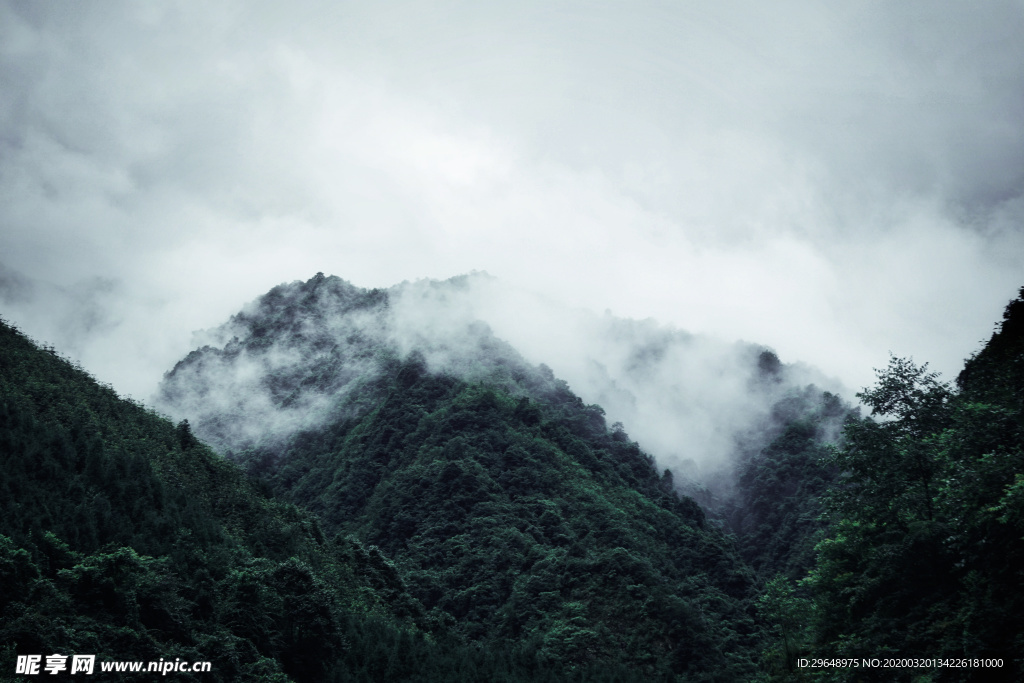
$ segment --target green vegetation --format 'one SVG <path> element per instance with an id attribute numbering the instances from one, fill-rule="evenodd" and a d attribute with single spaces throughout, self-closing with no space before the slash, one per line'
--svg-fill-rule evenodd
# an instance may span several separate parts
<path id="1" fill-rule="evenodd" d="M 411 593 L 439 620 L 464 639 L 491 647 L 502 642 L 525 648 L 550 665 L 571 670 L 596 664 L 621 666 L 648 680 L 685 674 L 696 680 L 739 680 L 752 676 L 757 633 L 752 611 L 753 575 L 692 500 L 679 498 L 643 452 L 620 430 L 607 430 L 600 408 L 585 405 L 561 383 L 524 375 L 519 382 L 539 398 L 517 397 L 494 387 L 429 373 L 415 357 L 396 366 L 389 390 L 369 414 L 297 436 L 280 459 L 284 465 L 265 474 L 272 491 L 318 514 L 328 532 L 355 535 L 392 556 Z M 241 456 L 252 463 L 267 463 L 266 454 L 251 452 Z"/>
<path id="2" fill-rule="evenodd" d="M 316 681 L 327 680 L 547 680 L 548 673 L 526 655 L 501 648 L 486 652 L 449 637 L 425 616 L 422 606 L 408 594 L 390 562 L 377 549 L 339 536 L 329 541 L 312 515 L 266 497 L 239 469 L 197 442 L 186 422 L 176 426 L 144 407 L 123 399 L 47 349 L 40 350 L 11 327 L 0 322 L 0 501 L 0 653 L 7 677 L 17 654 L 92 653 L 112 660 L 211 660 L 213 671 L 202 680 Z M 589 680 L 615 680 L 593 675 Z"/>
<path id="3" fill-rule="evenodd" d="M 858 394 L 873 417 L 848 416 L 840 448 L 824 449 L 799 440 L 807 431 L 797 423 L 760 455 L 759 463 L 740 477 L 740 488 L 748 492 L 783 491 L 767 500 L 748 495 L 736 512 L 772 521 L 752 529 L 743 540 L 755 542 L 746 555 L 768 580 L 758 604 L 774 635 L 764 653 L 772 680 L 883 681 L 1016 681 L 1024 677 L 1024 594 L 1024 401 L 1024 289 L 1019 297 L 1007 306 L 1002 324 L 985 347 L 967 362 L 954 388 L 908 359 L 893 358 L 878 374 L 877 385 Z M 799 659 L 916 659 L 946 662 L 891 669 L 848 668 L 799 670 Z M 977 660 L 1002 660 L 1001 668 L 962 665 Z M 808 521 L 805 531 L 786 537 L 793 520 Z M 811 525 L 815 509 L 824 513 Z M 796 499 L 785 493 L 804 489 Z M 809 544 L 817 544 L 809 557 L 805 551 Z"/>
<path id="4" fill-rule="evenodd" d="M 734 495 L 722 507 L 721 513 L 728 529 L 741 539 L 740 547 L 744 558 L 764 581 L 779 573 L 793 580 L 804 577 L 815 561 L 814 547 L 826 525 L 821 518 L 823 511 L 822 497 L 835 481 L 838 469 L 830 461 L 830 450 L 826 444 L 837 435 L 844 422 L 855 414 L 836 396 L 807 387 L 803 392 L 782 398 L 773 411 L 776 435 L 768 444 L 740 462 L 737 468 Z"/>
<path id="5" fill-rule="evenodd" d="M 817 606 L 812 626 L 814 652 L 835 656 L 878 657 L 1003 658 L 1003 669 L 930 670 L 914 672 L 943 680 L 1021 680 L 1024 669 L 1024 499 L 1024 297 L 1007 305 L 1001 328 L 982 351 L 968 361 L 954 388 L 939 382 L 935 375 L 907 360 L 893 358 L 876 386 L 859 395 L 883 421 L 861 420 L 846 426 L 846 446 L 835 453 L 834 464 L 844 475 L 828 496 L 830 532 L 818 547 L 817 565 L 806 582 Z"/>
<path id="6" fill-rule="evenodd" d="M 573 676 L 589 671 L 621 671 L 629 679 L 737 680 L 754 676 L 761 635 L 755 619 L 753 576 L 728 540 L 693 500 L 676 495 L 671 476 L 655 471 L 653 460 L 617 426 L 607 427 L 601 407 L 585 404 L 545 367 L 532 367 L 481 324 L 420 337 L 389 320 L 389 293 L 359 290 L 336 278 L 319 277 L 274 289 L 229 323 L 232 339 L 221 349 L 207 347 L 193 352 L 167 376 L 162 390 L 172 405 L 192 404 L 192 397 L 222 393 L 219 382 L 238 382 L 239 367 L 257 368 L 244 385 L 279 410 L 257 434 L 238 434 L 219 411 L 200 410 L 197 424 L 220 443 L 237 445 L 228 455 L 261 479 L 275 496 L 316 514 L 328 535 L 353 536 L 382 550 L 431 619 L 460 641 L 491 651 L 501 647 L 524 653 L 541 667 Z M 348 364 L 363 367 L 364 377 L 340 378 L 333 369 Z M 413 337 L 418 350 L 402 355 L 396 336 Z M 312 423 L 296 406 L 314 406 L 320 416 Z M 281 414 L 296 415 L 280 430 L 272 425 Z M 329 409 L 315 396 L 334 396 Z"/>
<path id="7" fill-rule="evenodd" d="M 172 422 L 116 393 L 5 324 L 0 326 L 0 656 L 8 667 L 18 653 L 91 653 L 118 660 L 212 660 L 214 669 L 203 680 L 530 681 L 987 681 L 1024 679 L 1024 361 L 1024 292 L 1008 306 L 998 331 L 950 386 L 909 360 L 893 358 L 875 387 L 858 394 L 873 415 L 863 418 L 836 397 L 812 387 L 779 393 L 764 429 L 743 443 L 732 489 L 700 507 L 617 425 L 607 426 L 600 406 L 585 404 L 545 367 L 533 368 L 485 328 L 472 327 L 458 350 L 421 339 L 423 352 L 399 353 L 384 324 L 389 296 L 320 276 L 302 285 L 277 288 L 232 323 L 241 333 L 222 349 L 201 348 L 177 365 L 164 388 L 170 395 L 208 401 L 193 424 Z M 1003 667 L 800 668 L 799 659 L 1002 659 Z M 764 351 L 757 383 L 777 382 L 783 366 Z M 224 460 L 201 442 L 197 434 L 240 446 Z M 264 394 L 223 401 L 243 386 Z M 237 382 L 215 400 L 220 381 Z"/>

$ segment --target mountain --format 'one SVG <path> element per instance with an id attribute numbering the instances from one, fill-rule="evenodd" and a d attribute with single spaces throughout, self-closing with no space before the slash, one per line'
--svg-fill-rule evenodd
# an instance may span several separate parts
<path id="1" fill-rule="evenodd" d="M 654 324 L 578 314 L 542 326 L 510 302 L 505 311 L 531 330 L 509 333 L 507 320 L 477 316 L 492 280 L 478 275 L 370 291 L 323 275 L 275 288 L 235 316 L 165 375 L 159 404 L 178 424 L 116 393 L 4 323 L 0 325 L 0 645 L 7 661 L 28 653 L 99 653 L 103 659 L 212 661 L 204 680 L 771 681 L 1012 681 L 1024 676 L 1020 586 L 1024 575 L 1024 291 L 1008 305 L 998 329 L 951 385 L 907 359 L 895 358 L 859 396 L 872 415 L 861 416 L 799 366 L 782 364 L 770 349 L 748 344 L 724 345 Z M 556 352 L 550 361 L 618 408 L 614 414 L 580 396 L 551 368 L 524 356 L 505 337 L 529 344 L 538 334 L 573 339 L 581 329 L 589 335 L 576 359 Z M 672 429 L 643 428 L 660 452 L 648 453 L 618 419 L 629 408 L 671 416 L 707 441 L 711 457 L 696 453 L 700 438 L 672 447 Z M 707 381 L 711 410 L 693 410 Z"/>
<path id="2" fill-rule="evenodd" d="M 587 403 L 601 405 L 611 423 L 620 422 L 662 465 L 706 481 L 729 471 L 741 442 L 764 443 L 764 430 L 775 423 L 776 403 L 801 394 L 811 384 L 836 394 L 841 388 L 815 370 L 796 364 L 784 364 L 764 345 L 729 343 L 663 326 L 651 320 L 635 321 L 568 308 L 533 293 L 510 287 L 481 272 L 440 281 L 424 280 L 376 290 L 362 290 L 336 277 L 318 275 L 309 281 L 281 284 L 243 309 L 223 326 L 202 334 L 196 350 L 173 370 L 163 383 L 157 405 L 174 416 L 190 418 L 198 434 L 223 452 L 240 450 L 259 440 L 321 422 L 340 396 L 382 374 L 382 353 L 401 359 L 418 350 L 432 372 L 445 372 L 467 379 L 485 379 L 496 358 L 515 356 L 519 365 L 548 367 Z"/>
<path id="3" fill-rule="evenodd" d="M 99 663 L 110 660 L 211 662 L 209 674 L 174 673 L 184 680 L 262 681 L 385 680 L 556 680 L 535 660 L 499 648 L 486 652 L 452 638 L 407 590 L 392 561 L 351 537 L 326 535 L 315 516 L 273 498 L 235 466 L 196 440 L 187 421 L 174 425 L 150 409 L 122 398 L 47 347 L 40 348 L 8 324 L 0 322 L 0 576 L 0 653 L 10 667 L 18 655 L 97 654 Z"/>
<path id="4" fill-rule="evenodd" d="M 803 586 L 815 609 L 803 620 L 787 617 L 792 624 L 803 622 L 808 651 L 819 657 L 873 657 L 881 653 L 950 663 L 950 670 L 933 665 L 918 668 L 938 680 L 969 681 L 1021 680 L 1024 675 L 1024 600 L 1020 588 L 1024 583 L 1024 289 L 1005 309 L 1003 320 L 984 348 L 967 361 L 954 387 L 907 359 L 894 358 L 879 374 L 878 384 L 858 395 L 872 411 L 872 417 L 851 421 L 845 428 L 845 446 L 836 451 L 831 464 L 841 475 L 824 497 L 830 527 L 817 549 L 816 564 Z M 786 607 L 798 611 L 800 600 L 792 594 Z M 836 680 L 860 680 L 848 672 Z"/>
<path id="5" fill-rule="evenodd" d="M 165 376 L 158 401 L 162 409 L 190 420 L 196 433 L 265 482 L 276 495 L 316 514 L 328 533 L 352 534 L 393 558 L 411 593 L 438 619 L 469 642 L 522 645 L 543 661 L 570 667 L 621 665 L 648 677 L 679 675 L 733 680 L 752 675 L 761 637 L 754 606 L 756 577 L 733 544 L 684 490 L 704 495 L 706 501 L 732 498 L 727 490 L 676 479 L 627 435 L 621 422 L 608 426 L 602 406 L 587 404 L 545 365 L 533 366 L 475 315 L 491 279 L 474 276 L 401 285 L 389 290 L 361 290 L 340 279 L 319 274 L 309 281 L 277 286 L 208 336 L 214 343 L 195 350 Z M 647 384 L 714 449 L 727 442 L 742 463 L 798 420 L 822 425 L 805 438 L 818 446 L 827 435 L 824 421 L 844 413 L 836 398 L 794 380 L 802 372 L 781 364 L 769 350 L 752 345 L 718 345 L 657 326 L 605 319 L 596 323 L 607 339 L 601 359 L 583 363 L 626 402 Z M 711 366 L 673 379 L 679 383 L 709 374 L 709 405 L 735 395 L 735 405 L 713 425 L 685 413 L 700 388 L 670 388 L 665 370 L 681 364 L 697 368 L 703 360 Z"/>
<path id="6" fill-rule="evenodd" d="M 832 448 L 840 439 L 840 431 L 844 424 L 860 415 L 834 394 L 819 391 L 809 386 L 803 392 L 779 401 L 772 412 L 776 428 L 768 433 L 768 442 L 760 441 L 738 457 L 731 494 L 715 504 L 712 509 L 723 522 L 726 529 L 736 536 L 741 554 L 762 581 L 779 574 L 795 580 L 804 578 L 815 563 L 815 548 L 826 528 L 823 498 L 838 481 L 839 471 L 832 461 Z"/>

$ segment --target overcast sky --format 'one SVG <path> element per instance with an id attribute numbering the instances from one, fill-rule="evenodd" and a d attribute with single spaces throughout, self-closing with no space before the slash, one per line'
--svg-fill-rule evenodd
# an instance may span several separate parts
<path id="1" fill-rule="evenodd" d="M 163 372 L 188 351 L 193 330 L 215 326 L 273 285 L 326 272 L 367 287 L 480 270 L 569 304 L 774 347 L 784 361 L 805 361 L 858 390 L 893 353 L 929 362 L 950 377 L 987 336 L 1024 279 L 1024 2 L 437 2 L 392 3 L 4 2 L 0 5 L 0 314 L 136 398 L 148 398 Z"/>

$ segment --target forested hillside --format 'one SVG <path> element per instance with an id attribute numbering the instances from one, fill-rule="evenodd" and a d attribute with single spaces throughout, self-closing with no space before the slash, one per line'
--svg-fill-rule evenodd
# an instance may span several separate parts
<path id="1" fill-rule="evenodd" d="M 754 468 L 744 473 L 738 486 L 750 491 L 748 477 L 773 483 L 754 487 L 775 494 L 740 505 L 733 514 L 775 519 L 767 534 L 746 534 L 758 552 L 748 556 L 756 567 L 769 567 L 779 573 L 768 581 L 758 602 L 776 637 L 766 650 L 773 680 L 884 681 L 1017 681 L 1024 678 L 1022 596 L 1024 572 L 1024 289 L 1020 296 L 1006 307 L 1003 320 L 985 347 L 967 361 L 954 386 L 909 359 L 894 358 L 878 374 L 878 384 L 858 394 L 872 416 L 848 416 L 841 446 L 825 449 L 807 444 L 799 424 L 761 454 Z M 792 544 L 779 543 L 795 520 L 811 534 L 794 534 Z M 864 668 L 864 662 L 874 660 L 899 662 L 888 668 Z M 800 669 L 799 659 L 826 662 L 823 667 Z M 834 661 L 857 664 L 840 667 Z"/>
<path id="2" fill-rule="evenodd" d="M 213 660 L 212 680 L 747 681 L 1009 681 L 1023 678 L 1024 584 L 1024 292 L 1008 305 L 998 330 L 951 385 L 909 360 L 895 358 L 859 396 L 872 415 L 863 417 L 833 393 L 794 384 L 768 349 L 752 355 L 747 388 L 768 410 L 734 439 L 733 465 L 706 482 L 667 471 L 597 405 L 588 405 L 545 366 L 532 366 L 485 325 L 465 319 L 396 322 L 390 290 L 362 290 L 320 274 L 310 281 L 277 287 L 218 330 L 219 342 L 194 351 L 164 377 L 162 405 L 192 419 L 175 424 L 110 389 L 5 324 L 0 327 L 0 644 L 7 662 L 24 653 L 95 653 L 114 659 Z M 895 668 L 865 668 L 864 661 L 904 660 Z M 458 280 L 438 285 L 435 295 L 447 297 Z M 227 459 L 200 442 L 207 437 Z"/>
<path id="3" fill-rule="evenodd" d="M 125 400 L 49 350 L 39 348 L 7 324 L 0 324 L 0 571 L 0 647 L 7 677 L 17 654 L 97 654 L 100 660 L 159 660 L 212 661 L 212 671 L 195 680 L 251 681 L 394 680 L 554 680 L 551 670 L 530 657 L 501 647 L 489 652 L 463 645 L 432 619 L 407 591 L 393 564 L 378 549 L 343 536 L 326 536 L 314 515 L 268 497 L 237 468 L 197 441 L 186 422 L 175 426 L 145 407 Z"/>
<path id="4" fill-rule="evenodd" d="M 879 374 L 879 384 L 858 395 L 879 419 L 854 420 L 845 430 L 846 442 L 831 461 L 842 477 L 827 493 L 828 535 L 818 546 L 816 565 L 804 583 L 815 608 L 806 623 L 809 650 L 816 656 L 938 658 L 949 660 L 1002 659 L 999 669 L 920 667 L 938 680 L 1021 680 L 1024 676 L 1024 500 L 1024 289 L 1006 308 L 1003 321 L 986 346 L 969 360 L 953 387 L 909 360 L 895 358 Z M 840 680 L 860 680 L 862 673 L 838 676 Z"/>
<path id="5" fill-rule="evenodd" d="M 557 391 L 542 402 L 446 377 L 432 376 L 412 361 L 401 366 L 390 394 L 364 419 L 329 426 L 324 432 L 303 435 L 284 457 L 287 464 L 268 477 L 275 492 L 318 513 L 328 529 L 355 533 L 394 557 L 412 591 L 429 608 L 437 608 L 465 637 L 490 642 L 525 642 L 546 660 L 574 666 L 597 661 L 627 663 L 651 677 L 674 673 L 748 675 L 753 671 L 742 663 L 756 643 L 751 601 L 754 583 L 741 560 L 692 500 L 677 498 L 669 476 L 657 476 L 651 461 L 622 431 L 608 430 L 597 409 L 584 407 L 568 390 Z"/>
<path id="6" fill-rule="evenodd" d="M 761 637 L 754 607 L 755 579 L 731 543 L 692 499 L 677 495 L 669 472 L 655 470 L 654 461 L 617 425 L 607 426 L 601 407 L 586 404 L 548 370 L 529 366 L 513 349 L 482 328 L 468 329 L 462 346 L 454 349 L 430 339 L 403 357 L 385 333 L 357 336 L 352 329 L 388 309 L 378 293 L 349 291 L 335 278 L 315 280 L 273 292 L 233 322 L 240 332 L 224 349 L 202 348 L 178 365 L 165 381 L 165 396 L 178 401 L 188 394 L 199 395 L 219 377 L 237 378 L 239 364 L 263 364 L 262 387 L 273 387 L 273 401 L 313 404 L 312 397 L 332 392 L 336 403 L 324 409 L 319 424 L 293 422 L 291 433 L 276 431 L 236 441 L 249 447 L 229 453 L 283 498 L 315 513 L 329 533 L 352 534 L 392 556 L 412 595 L 435 617 L 468 642 L 522 649 L 544 664 L 568 672 L 599 666 L 637 680 L 682 676 L 699 680 L 739 680 L 755 676 Z M 343 386 L 324 383 L 342 357 L 359 357 L 372 372 Z M 302 358 L 281 373 L 272 362 L 278 356 Z M 208 429 L 217 430 L 217 415 L 206 414 Z"/>
<path id="7" fill-rule="evenodd" d="M 834 443 L 845 423 L 858 415 L 837 396 L 807 387 L 804 392 L 787 397 L 776 404 L 773 411 L 775 429 L 767 444 L 762 443 L 739 459 L 734 474 L 734 488 L 731 495 L 711 508 L 720 515 L 727 529 L 736 535 L 741 554 L 763 581 L 780 574 L 792 579 L 803 578 L 814 563 L 816 544 L 826 526 L 822 516 L 824 510 L 822 498 L 836 480 L 839 471 L 831 460 L 830 444 Z"/>

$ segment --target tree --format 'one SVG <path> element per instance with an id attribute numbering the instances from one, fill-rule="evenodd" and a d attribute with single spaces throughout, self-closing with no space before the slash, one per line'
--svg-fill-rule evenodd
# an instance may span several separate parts
<path id="1" fill-rule="evenodd" d="M 1024 645 L 1024 603 L 1018 588 L 1024 580 L 1024 536 L 1020 472 L 1024 470 L 1024 415 L 1013 391 L 990 391 L 993 386 L 1009 387 L 1024 357 L 1024 345 L 996 334 L 1001 349 L 1017 349 L 995 356 L 988 347 L 971 360 L 962 375 L 958 392 L 912 361 L 893 357 L 875 386 L 857 395 L 872 409 L 873 418 L 851 421 L 845 429 L 845 446 L 834 451 L 834 463 L 841 471 L 840 482 L 826 497 L 830 526 L 825 539 L 817 547 L 817 564 L 806 583 L 816 597 L 815 657 L 863 657 L 889 653 L 903 657 L 1003 657 L 1006 669 L 986 672 L 985 680 L 1017 680 L 1023 671 L 1015 653 Z M 982 674 L 941 672 L 941 676 L 960 676 L 954 680 L 981 680 Z"/>
<path id="2" fill-rule="evenodd" d="M 914 521 L 934 519 L 935 481 L 940 464 L 936 458 L 936 451 L 928 439 L 951 425 L 953 410 L 950 404 L 953 394 L 948 384 L 939 382 L 937 373 L 927 373 L 927 364 L 916 366 L 911 360 L 892 357 L 886 370 L 877 370 L 878 382 L 874 388 L 866 388 L 857 395 L 881 421 L 870 419 L 849 422 L 844 431 L 846 446 L 835 452 L 835 463 L 842 472 L 841 482 L 831 497 L 833 509 L 853 518 L 865 516 L 882 523 L 895 525 L 904 530 Z"/>
<path id="3" fill-rule="evenodd" d="M 781 575 L 777 575 L 767 583 L 757 603 L 760 614 L 777 636 L 781 637 L 781 647 L 769 648 L 767 654 L 777 660 L 771 663 L 778 669 L 779 659 L 786 672 L 794 672 L 797 658 L 805 651 L 813 605 L 811 601 L 798 595 L 787 579 Z"/>

